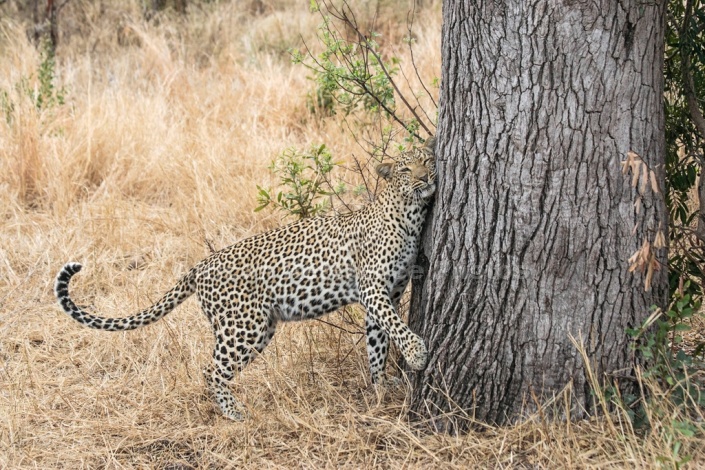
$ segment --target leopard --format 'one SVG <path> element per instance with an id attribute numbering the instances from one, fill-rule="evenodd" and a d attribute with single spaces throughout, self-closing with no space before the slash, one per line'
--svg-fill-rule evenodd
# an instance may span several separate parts
<path id="1" fill-rule="evenodd" d="M 127 331 L 147 326 L 163 318 L 194 293 L 212 327 L 215 338 L 211 364 L 203 370 L 207 389 L 224 417 L 241 422 L 246 415 L 245 407 L 233 394 L 230 387 L 232 381 L 271 341 L 279 323 L 319 318 L 349 304 L 360 304 L 365 310 L 366 349 L 372 384 L 385 385 L 399 378 L 387 376 L 385 369 L 392 340 L 411 370 L 422 370 L 427 366 L 428 352 L 423 339 L 411 330 L 399 314 L 400 300 L 409 282 L 418 252 L 423 226 L 436 189 L 435 138 L 431 137 L 423 144 L 402 152 L 393 161 L 383 161 L 376 166 L 376 172 L 385 182 L 379 196 L 357 211 L 306 218 L 244 239 L 209 255 L 194 266 L 153 305 L 131 316 L 114 318 L 95 315 L 76 305 L 69 294 L 70 279 L 83 268 L 77 261 L 65 264 L 55 278 L 55 295 L 62 310 L 84 326 L 105 331 Z"/>

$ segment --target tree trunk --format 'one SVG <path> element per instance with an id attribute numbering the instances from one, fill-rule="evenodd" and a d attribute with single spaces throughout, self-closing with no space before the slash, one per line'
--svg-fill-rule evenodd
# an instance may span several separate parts
<path id="1" fill-rule="evenodd" d="M 428 369 L 414 376 L 412 412 L 437 415 L 459 408 L 486 422 L 499 423 L 517 420 L 568 386 L 572 418 L 591 412 L 593 405 L 585 365 L 569 336 L 582 339 L 594 371 L 604 380 L 630 371 L 629 338 L 625 330 L 642 324 L 653 304 L 664 305 L 667 297 L 666 249 L 652 250 L 663 267 L 654 273 L 651 290 L 645 291 L 645 273 L 628 271 L 630 258 L 646 241 L 653 243 L 659 230 L 666 234 L 667 217 L 662 193 L 634 188 L 620 165 L 630 151 L 636 152 L 654 173 L 660 188 L 664 188 L 664 162 L 663 60 L 665 3 L 630 0 L 565 1 L 547 0 L 445 0 L 443 10 L 442 78 L 437 147 L 439 186 L 419 260 L 428 276 L 415 280 L 410 317 L 411 326 L 428 342 L 430 358 Z"/>
<path id="2" fill-rule="evenodd" d="M 50 50 L 52 55 L 55 54 L 58 43 L 58 38 L 59 34 L 58 29 L 58 7 L 55 0 L 47 0 L 47 15 L 49 23 L 49 32 Z"/>

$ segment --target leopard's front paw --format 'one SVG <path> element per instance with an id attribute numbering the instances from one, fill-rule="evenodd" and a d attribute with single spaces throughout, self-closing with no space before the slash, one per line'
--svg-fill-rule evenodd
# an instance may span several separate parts
<path id="1" fill-rule="evenodd" d="M 425 368 L 428 360 L 428 353 L 425 345 L 422 339 L 417 335 L 413 335 L 407 347 L 404 352 L 404 357 L 406 361 L 413 370 L 421 370 Z"/>

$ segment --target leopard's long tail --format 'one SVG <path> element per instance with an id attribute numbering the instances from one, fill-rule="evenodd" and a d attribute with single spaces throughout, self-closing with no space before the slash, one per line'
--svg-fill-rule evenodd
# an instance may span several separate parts
<path id="1" fill-rule="evenodd" d="M 91 328 L 112 331 L 125 331 L 142 327 L 158 321 L 180 304 L 196 291 L 196 270 L 192 269 L 170 290 L 157 302 L 150 307 L 135 315 L 122 318 L 108 318 L 92 315 L 76 305 L 70 297 L 68 287 L 71 278 L 82 269 L 82 265 L 78 263 L 67 263 L 57 275 L 55 285 L 55 294 L 60 305 L 64 311 L 80 323 Z"/>

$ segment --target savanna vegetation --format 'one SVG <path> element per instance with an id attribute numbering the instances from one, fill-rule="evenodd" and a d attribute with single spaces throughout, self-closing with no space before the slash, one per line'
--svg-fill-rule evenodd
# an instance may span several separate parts
<path id="1" fill-rule="evenodd" d="M 189 267 L 214 250 L 297 217 L 351 209 L 374 197 L 378 182 L 367 171 L 375 161 L 427 136 L 434 127 L 440 73 L 441 1 L 380 0 L 352 2 L 356 25 L 369 41 L 361 58 L 372 74 L 360 83 L 360 63 L 352 57 L 344 68 L 347 41 L 361 44 L 357 31 L 296 0 L 113 2 L 100 0 L 0 1 L 0 435 L 0 468 L 514 468 L 614 468 L 697 467 L 704 463 L 701 353 L 690 325 L 697 325 L 702 274 L 697 192 L 704 141 L 688 108 L 705 90 L 702 66 L 702 6 L 699 1 L 671 2 L 667 40 L 667 200 L 671 214 L 672 305 L 633 330 L 635 355 L 648 361 L 638 370 L 639 396 L 622 397 L 600 377 L 591 376 L 596 414 L 582 421 L 548 420 L 541 407 L 524 422 L 500 427 L 478 423 L 471 414 L 458 409 L 452 418 L 471 423 L 463 434 L 438 433 L 423 416 L 409 415 L 409 388 L 374 389 L 369 382 L 361 309 L 354 307 L 319 321 L 285 325 L 265 352 L 237 380 L 233 390 L 247 405 L 249 416 L 240 424 L 223 419 L 205 392 L 200 369 L 210 360 L 212 333 L 193 299 L 153 327 L 126 333 L 106 333 L 81 328 L 58 309 L 52 291 L 53 277 L 66 260 L 81 261 L 86 267 L 71 286 L 74 299 L 103 315 L 124 317 L 153 302 Z M 561 396 L 546 406 L 561 407 Z"/>

